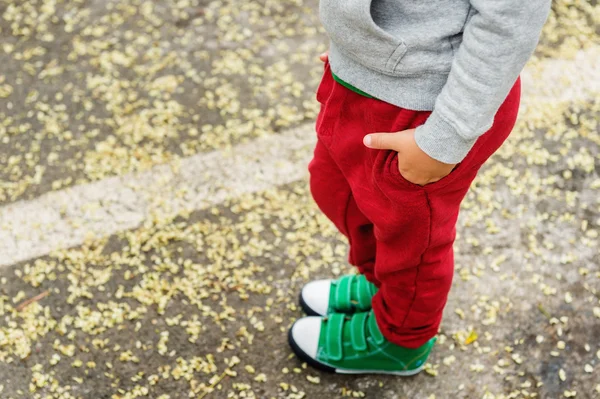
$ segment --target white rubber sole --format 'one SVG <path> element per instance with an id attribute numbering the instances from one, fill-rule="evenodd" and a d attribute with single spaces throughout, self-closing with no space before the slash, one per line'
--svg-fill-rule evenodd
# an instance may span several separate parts
<path id="1" fill-rule="evenodd" d="M 339 374 L 346 374 L 350 375 L 361 374 L 371 374 L 390 375 L 401 376 L 406 377 L 415 375 L 419 373 L 423 370 L 425 366 L 424 365 L 416 369 L 404 371 L 396 371 L 374 370 L 355 370 L 339 369 L 335 369 L 335 372 Z"/>

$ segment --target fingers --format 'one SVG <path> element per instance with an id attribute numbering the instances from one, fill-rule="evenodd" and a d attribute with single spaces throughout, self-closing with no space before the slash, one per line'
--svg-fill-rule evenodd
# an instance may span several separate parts
<path id="1" fill-rule="evenodd" d="M 319 56 L 319 57 L 322 62 L 327 62 L 328 60 L 328 54 L 329 52 L 327 51 L 323 53 Z"/>
<path id="2" fill-rule="evenodd" d="M 375 149 L 390 150 L 399 150 L 399 145 L 398 141 L 399 133 L 374 133 L 365 136 L 363 140 L 364 145 L 369 148 Z"/>

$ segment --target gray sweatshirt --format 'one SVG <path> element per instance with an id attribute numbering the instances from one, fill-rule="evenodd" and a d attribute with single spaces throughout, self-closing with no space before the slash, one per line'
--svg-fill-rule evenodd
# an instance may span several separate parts
<path id="1" fill-rule="evenodd" d="M 377 98 L 403 108 L 414 110 L 434 110 L 426 123 L 417 128 L 415 135 L 417 145 L 431 157 L 445 163 L 453 164 L 462 161 L 477 139 L 492 126 L 494 117 L 538 43 L 541 30 L 550 10 L 552 0 L 320 0 L 320 18 L 331 40 L 329 57 L 332 70 L 340 79 Z"/>

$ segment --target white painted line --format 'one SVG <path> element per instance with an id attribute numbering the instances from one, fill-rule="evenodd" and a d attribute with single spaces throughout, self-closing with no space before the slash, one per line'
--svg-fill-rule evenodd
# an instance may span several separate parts
<path id="1" fill-rule="evenodd" d="M 161 213 L 166 214 L 202 208 L 242 194 L 260 191 L 292 182 L 304 177 L 315 139 L 312 122 L 279 135 L 271 135 L 227 150 L 195 155 L 173 164 L 157 166 L 146 172 L 115 177 L 46 194 L 30 201 L 20 201 L 0 208 L 0 267 L 44 255 L 56 250 L 82 244 L 88 236 L 103 237 L 138 226 L 152 214 Z M 523 105 L 583 100 L 600 94 L 600 46 L 579 53 L 573 60 L 546 60 L 530 67 L 523 72 Z"/>
<path id="2" fill-rule="evenodd" d="M 315 141 L 314 124 L 310 123 L 284 133 L 261 138 L 249 143 L 238 145 L 228 150 L 199 154 L 172 164 L 157 166 L 146 172 L 115 177 L 54 192 L 50 192 L 30 201 L 20 201 L 0 208 L 0 267 L 47 254 L 54 250 L 79 245 L 89 236 L 103 237 L 138 226 L 153 213 L 171 214 L 202 208 L 245 193 L 255 192 L 296 181 L 306 175 L 306 167 Z"/>
<path id="3" fill-rule="evenodd" d="M 522 95 L 524 104 L 555 103 L 561 103 L 587 99 L 597 97 L 600 92 L 600 46 L 595 46 L 575 53 L 573 59 L 546 59 L 539 62 L 529 64 L 522 74 Z"/>

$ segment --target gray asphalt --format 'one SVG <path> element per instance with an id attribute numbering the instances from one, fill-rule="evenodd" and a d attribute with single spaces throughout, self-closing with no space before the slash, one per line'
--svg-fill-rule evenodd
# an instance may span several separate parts
<path id="1" fill-rule="evenodd" d="M 151 216 L 138 228 L 102 237 L 90 237 L 85 244 L 0 269 L 0 398 L 7 398 L 338 398 L 427 399 L 600 397 L 600 264 L 599 244 L 600 222 L 600 103 L 597 96 L 570 102 L 545 100 L 524 109 L 509 141 L 481 172 L 464 203 L 458 226 L 455 281 L 437 343 L 426 372 L 408 379 L 380 376 L 345 376 L 317 373 L 294 358 L 286 343 L 287 328 L 302 314 L 296 303 L 298 291 L 306 281 L 347 272 L 346 243 L 311 201 L 306 179 L 251 193 L 177 217 Z M 149 168 L 177 157 L 228 147 L 263 134 L 271 135 L 314 119 L 317 108 L 312 98 L 321 67 L 315 58 L 327 43 L 316 16 L 316 1 L 250 2 L 184 0 L 172 3 L 141 1 L 15 2 L 0 0 L 0 203 L 9 204 L 68 186 Z M 557 1 L 533 63 L 570 58 L 576 51 L 598 45 L 597 3 Z M 206 95 L 215 91 L 214 103 Z"/>

